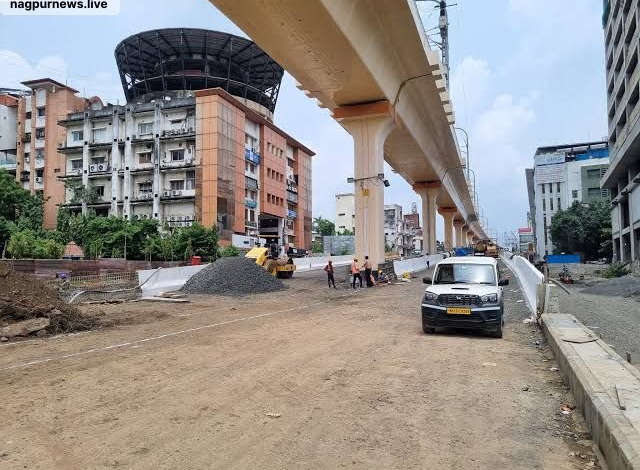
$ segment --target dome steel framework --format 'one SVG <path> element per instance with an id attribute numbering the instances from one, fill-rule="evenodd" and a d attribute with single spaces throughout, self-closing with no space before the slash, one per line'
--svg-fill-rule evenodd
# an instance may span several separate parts
<path id="1" fill-rule="evenodd" d="M 132 35 L 118 44 L 115 50 L 115 57 L 126 98 L 131 101 L 147 95 L 179 90 L 196 90 L 219 87 L 231 94 L 250 100 L 263 106 L 273 113 L 275 107 L 284 69 L 252 41 L 232 34 L 201 29 L 179 28 L 170 28 L 147 31 Z"/>

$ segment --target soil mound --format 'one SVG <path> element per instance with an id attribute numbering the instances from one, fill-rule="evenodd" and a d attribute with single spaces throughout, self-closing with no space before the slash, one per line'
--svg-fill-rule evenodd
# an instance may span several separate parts
<path id="1" fill-rule="evenodd" d="M 76 308 L 62 301 L 55 290 L 36 277 L 20 274 L 11 271 L 4 276 L 0 276 L 0 327 L 38 318 L 45 318 L 49 320 L 48 325 L 44 330 L 48 333 L 57 334 L 91 329 L 97 327 L 97 321 L 89 316 L 85 316 Z"/>
<path id="2" fill-rule="evenodd" d="M 181 289 L 182 292 L 193 294 L 201 294 L 218 295 L 234 297 L 242 297 L 256 294 L 280 291 L 289 288 L 286 284 L 271 275 L 263 268 L 257 265 L 254 260 L 241 257 L 228 257 L 219 259 L 192 276 Z"/>
<path id="3" fill-rule="evenodd" d="M 627 275 L 607 280 L 594 285 L 583 290 L 581 292 L 586 294 L 601 295 L 619 297 L 625 297 L 640 296 L 640 277 L 633 275 Z"/>

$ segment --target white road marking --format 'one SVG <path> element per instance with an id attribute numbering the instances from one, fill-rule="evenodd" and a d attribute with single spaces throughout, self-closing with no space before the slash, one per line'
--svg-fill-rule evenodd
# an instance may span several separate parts
<path id="1" fill-rule="evenodd" d="M 6 367 L 0 368 L 0 371 L 16 369 L 75 357 L 131 346 L 175 336 L 230 324 L 245 321 L 266 317 L 278 314 L 288 313 L 294 311 L 309 308 L 308 304 L 297 307 L 248 317 L 244 317 L 217 323 L 192 328 L 173 332 L 124 343 L 115 344 L 103 347 L 86 350 L 59 356 L 47 357 L 24 363 L 11 365 Z"/>

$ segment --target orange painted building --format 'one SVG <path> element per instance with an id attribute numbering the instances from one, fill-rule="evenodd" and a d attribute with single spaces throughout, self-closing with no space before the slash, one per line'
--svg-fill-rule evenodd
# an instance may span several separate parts
<path id="1" fill-rule="evenodd" d="M 65 202 L 65 185 L 57 178 L 65 173 L 66 158 L 64 154 L 58 152 L 58 148 L 66 139 L 66 129 L 58 125 L 58 121 L 65 118 L 68 113 L 84 110 L 89 106 L 89 100 L 76 96 L 76 90 L 49 78 L 21 82 L 32 90 L 32 95 L 18 98 L 17 135 L 16 178 L 27 189 L 34 193 L 41 193 L 44 198 L 44 228 L 51 229 L 56 227 L 57 206 Z"/>

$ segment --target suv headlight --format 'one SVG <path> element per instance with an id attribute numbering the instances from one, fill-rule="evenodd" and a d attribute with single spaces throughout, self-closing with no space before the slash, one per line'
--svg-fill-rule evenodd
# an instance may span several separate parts
<path id="1" fill-rule="evenodd" d="M 424 303 L 429 304 L 436 304 L 438 299 L 438 294 L 437 294 L 427 291 L 424 296 L 423 301 Z"/>
<path id="2" fill-rule="evenodd" d="M 494 294 L 490 294 L 481 296 L 481 299 L 482 303 L 497 303 L 498 299 L 498 297 L 497 293 L 492 293 Z"/>

